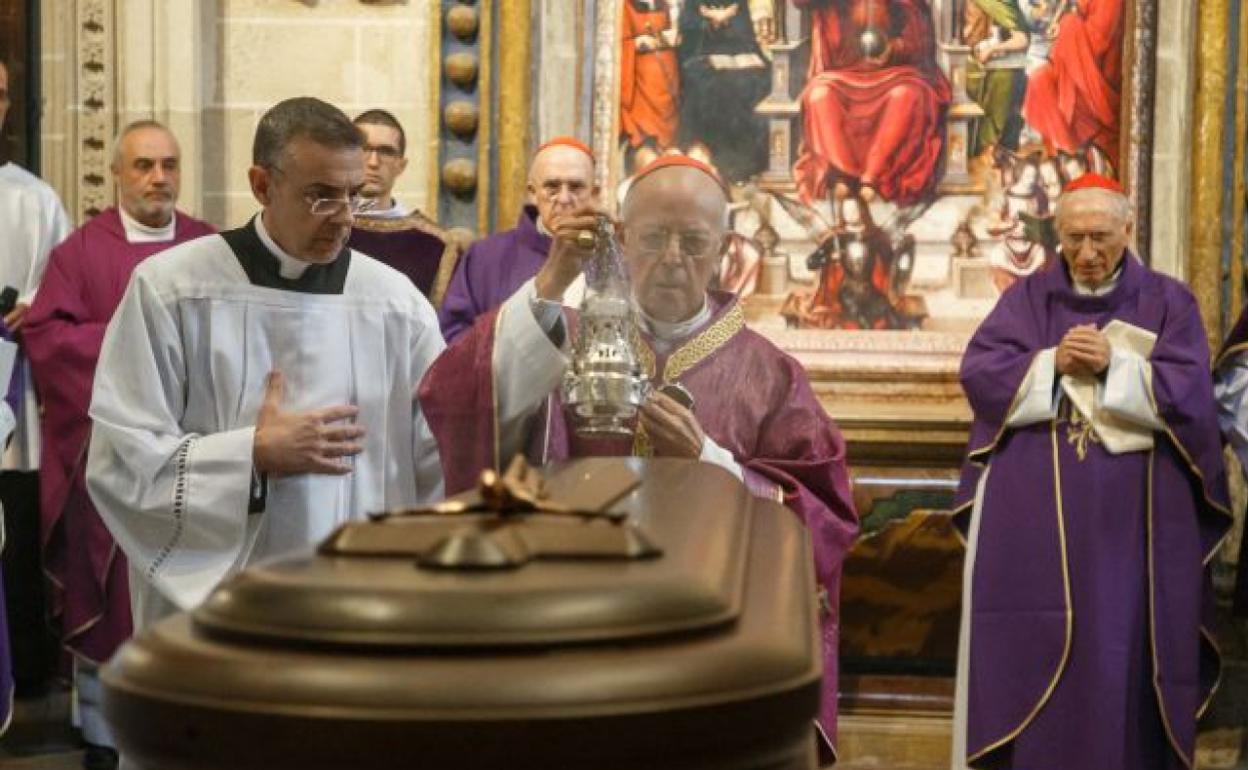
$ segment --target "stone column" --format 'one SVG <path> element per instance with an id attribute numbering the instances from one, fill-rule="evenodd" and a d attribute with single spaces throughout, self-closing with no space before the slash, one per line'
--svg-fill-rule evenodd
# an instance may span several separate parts
<path id="1" fill-rule="evenodd" d="M 586 8 L 584 3 L 569 3 L 565 0 L 536 0 L 539 29 L 534 33 L 539 44 L 535 55 L 539 86 L 535 95 L 536 118 L 534 122 L 537 134 L 534 140 L 539 143 L 559 135 L 573 135 L 586 142 L 587 137 L 578 135 L 582 106 L 582 62 L 584 39 L 583 31 Z"/>
<path id="2" fill-rule="evenodd" d="M 196 216 L 203 216 L 204 156 L 202 140 L 205 72 L 215 55 L 215 20 L 218 13 L 216 0 L 128 0 L 117 7 L 117 115 L 119 127 L 138 119 L 155 119 L 167 125 L 178 140 L 182 154 L 182 182 L 179 207 Z"/>
<path id="3" fill-rule="evenodd" d="M 1150 257 L 1153 268 L 1185 280 L 1188 274 L 1189 194 L 1191 189 L 1193 104 L 1195 82 L 1194 71 L 1194 53 L 1196 5 L 1188 0 L 1159 0 L 1156 45 L 1156 76 L 1152 165 L 1153 169 L 1152 209 L 1155 213 L 1152 223 Z"/>

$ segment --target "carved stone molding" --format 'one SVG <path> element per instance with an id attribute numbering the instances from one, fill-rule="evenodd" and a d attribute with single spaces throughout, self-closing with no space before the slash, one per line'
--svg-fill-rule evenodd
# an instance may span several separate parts
<path id="1" fill-rule="evenodd" d="M 618 44 L 619 0 L 600 0 L 597 4 L 597 27 L 593 50 L 594 62 L 593 114 L 592 119 L 593 149 L 600 162 L 596 164 L 596 180 L 603 191 L 614 189 L 613 183 L 618 176 L 607 161 L 615 155 L 610 151 L 618 133 L 618 85 L 616 51 Z M 603 195 L 604 202 L 609 208 L 614 205 L 614 195 Z"/>

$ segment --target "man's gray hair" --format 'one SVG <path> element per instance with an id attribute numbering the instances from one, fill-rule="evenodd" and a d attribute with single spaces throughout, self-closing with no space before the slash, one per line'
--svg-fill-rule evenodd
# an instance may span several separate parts
<path id="1" fill-rule="evenodd" d="M 364 143 L 362 132 L 342 111 L 332 105 L 313 97 L 297 97 L 282 101 L 267 111 L 262 117 L 257 127 L 253 144 L 253 165 L 268 168 L 278 168 L 288 144 L 298 138 L 305 138 L 333 150 L 362 148 Z"/>
<path id="2" fill-rule="evenodd" d="M 1134 214 L 1130 201 L 1126 196 L 1111 190 L 1090 187 L 1065 193 L 1059 197 L 1055 214 L 1057 223 L 1061 222 L 1064 212 L 1069 212 L 1071 206 L 1078 204 L 1105 211 L 1109 213 L 1125 223 L 1133 220 Z"/>
<path id="3" fill-rule="evenodd" d="M 113 139 L 110 166 L 114 170 L 119 169 L 122 159 L 121 148 L 125 138 L 136 131 L 147 129 L 160 129 L 173 138 L 172 132 L 162 123 L 153 119 L 140 119 L 132 122 L 123 127 Z"/>

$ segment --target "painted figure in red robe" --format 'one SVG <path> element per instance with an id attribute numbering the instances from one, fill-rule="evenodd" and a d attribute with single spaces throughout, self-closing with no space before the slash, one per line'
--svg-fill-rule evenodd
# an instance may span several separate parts
<path id="1" fill-rule="evenodd" d="M 620 132 L 633 151 L 649 143 L 661 150 L 671 147 L 676 137 L 680 91 L 679 70 L 675 47 L 678 42 L 677 31 L 672 23 L 670 3 L 665 0 L 624 0 L 622 9 L 620 62 Z"/>
<path id="2" fill-rule="evenodd" d="M 1104 153 L 1115 170 L 1119 167 L 1119 113 L 1121 93 L 1124 8 L 1123 0 L 1074 0 L 1050 30 L 1055 38 L 1047 63 L 1031 75 L 1023 108 L 1024 118 L 1042 137 L 1050 152 L 1062 151 L 1074 154 L 1091 145 Z"/>
<path id="3" fill-rule="evenodd" d="M 935 62 L 935 33 L 928 0 L 794 0 L 810 7 L 812 47 L 808 82 L 801 97 L 805 136 L 793 174 L 807 203 L 825 198 L 830 191 L 842 198 L 856 190 L 868 203 L 877 195 L 902 207 L 930 198 L 934 193 L 944 146 L 945 118 L 951 95 L 949 82 Z"/>

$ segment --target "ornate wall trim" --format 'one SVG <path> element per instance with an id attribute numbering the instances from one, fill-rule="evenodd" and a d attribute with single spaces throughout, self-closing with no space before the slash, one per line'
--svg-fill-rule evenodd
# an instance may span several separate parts
<path id="1" fill-rule="evenodd" d="M 604 194 L 603 203 L 609 208 L 614 208 L 616 201 L 607 191 L 615 189 L 615 183 L 619 178 L 619 169 L 612 167 L 610 160 L 616 154 L 611 151 L 619 131 L 619 96 L 617 50 L 618 46 L 620 6 L 618 0 L 599 0 L 596 7 L 598 16 L 593 51 L 594 57 L 594 76 L 592 115 L 592 145 L 598 160 L 596 171 L 597 181 Z"/>
<path id="2" fill-rule="evenodd" d="M 90 217 L 112 204 L 114 197 L 109 166 L 110 143 L 116 130 L 115 107 L 116 48 L 115 43 L 115 9 L 109 0 L 79 0 L 78 40 L 80 63 L 77 72 L 79 147 L 78 179 L 80 186 L 75 210 L 85 217 Z"/>
<path id="3" fill-rule="evenodd" d="M 525 199 L 525 190 L 531 141 L 531 115 L 533 83 L 532 51 L 531 0 L 498 0 L 498 25 L 495 37 L 498 57 L 497 166 L 497 185 L 494 229 L 509 228 L 518 218 Z"/>
<path id="4" fill-rule="evenodd" d="M 81 222 L 113 203 L 114 195 L 109 168 L 110 143 L 116 128 L 116 73 L 115 0 L 41 0 L 40 11 L 45 22 L 41 26 L 41 85 L 44 96 L 43 134 L 40 138 L 43 175 L 57 191 L 74 221 Z"/>
<path id="5" fill-rule="evenodd" d="M 1151 255 L 1154 116 L 1157 76 L 1156 38 L 1157 32 L 1157 0 L 1149 0 L 1129 4 L 1124 60 L 1132 63 L 1129 82 L 1125 84 L 1122 117 L 1122 123 L 1128 128 L 1123 176 L 1135 207 L 1135 230 L 1137 249 L 1143 259 L 1151 264 Z"/>
<path id="6" fill-rule="evenodd" d="M 1204 0 L 1199 4 L 1196 37 L 1201 43 L 1196 51 L 1196 67 L 1195 120 L 1191 146 L 1193 175 L 1191 185 L 1190 255 L 1189 283 L 1199 302 L 1210 347 L 1216 350 L 1222 338 L 1222 223 L 1224 199 L 1223 154 L 1224 150 L 1230 37 L 1227 33 L 1230 5 L 1228 0 Z"/>

